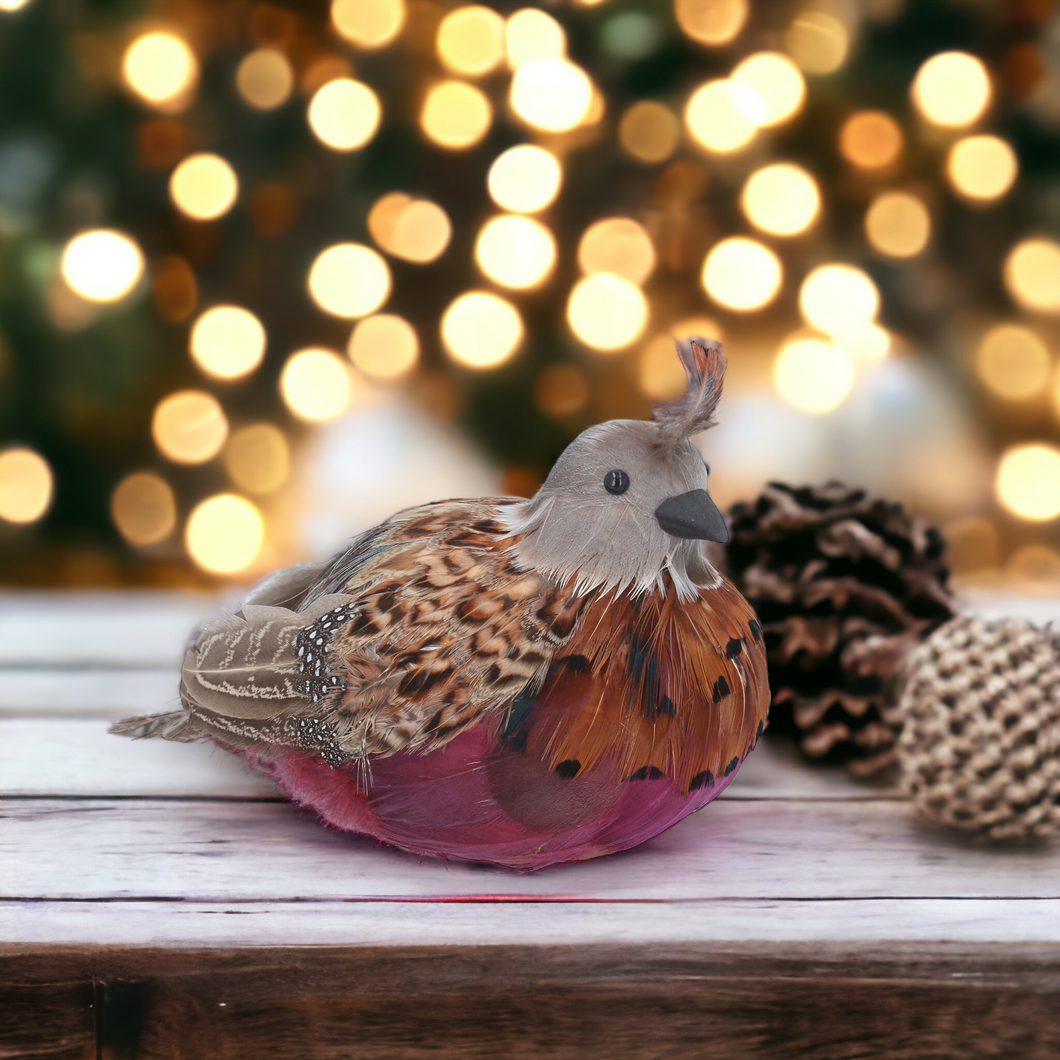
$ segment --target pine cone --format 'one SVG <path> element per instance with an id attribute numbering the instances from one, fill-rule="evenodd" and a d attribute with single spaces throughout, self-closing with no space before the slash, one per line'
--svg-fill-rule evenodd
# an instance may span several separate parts
<path id="1" fill-rule="evenodd" d="M 726 555 L 727 570 L 756 609 L 765 633 L 773 700 L 771 727 L 795 733 L 808 757 L 846 762 L 854 773 L 869 774 L 892 764 L 898 724 L 894 716 L 894 678 L 907 654 L 955 612 L 947 589 L 942 537 L 934 527 L 908 517 L 900 504 L 868 497 L 865 492 L 831 482 L 821 487 L 796 488 L 772 482 L 754 503 L 736 504 L 730 511 L 731 533 Z"/>
<path id="2" fill-rule="evenodd" d="M 905 790 L 921 813 L 941 823 L 978 832 L 995 839 L 1040 837 L 1060 830 L 1060 633 L 1040 630 L 1019 618 L 993 621 L 961 616 L 940 627 L 908 660 L 898 712 L 904 725 L 896 748 Z"/>

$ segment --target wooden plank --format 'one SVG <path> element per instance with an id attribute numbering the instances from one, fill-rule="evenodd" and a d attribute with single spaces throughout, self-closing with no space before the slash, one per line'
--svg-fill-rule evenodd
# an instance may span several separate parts
<path id="1" fill-rule="evenodd" d="M 117 720 L 135 713 L 152 713 L 174 708 L 179 705 L 179 673 L 178 669 L 38 669 L 0 668 L 0 717 L 31 718 L 47 716 Z"/>
<path id="2" fill-rule="evenodd" d="M 7 800 L 0 804 L 0 897 L 51 899 L 158 898 L 249 900 L 470 897 L 497 896 L 606 900 L 669 900 L 730 897 L 784 899 L 917 897 L 1060 897 L 1060 844 L 995 849 L 918 823 L 904 802 L 719 801 L 636 850 L 526 875 L 431 858 L 423 860 L 378 846 L 374 841 L 321 828 L 311 817 L 284 803 Z"/>

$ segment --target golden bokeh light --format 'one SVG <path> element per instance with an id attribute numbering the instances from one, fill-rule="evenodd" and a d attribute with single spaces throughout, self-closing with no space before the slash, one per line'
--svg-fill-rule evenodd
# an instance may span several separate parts
<path id="1" fill-rule="evenodd" d="M 1010 295 L 1020 304 L 1029 310 L 1051 313 L 1060 313 L 1060 244 L 1052 240 L 1043 238 L 1030 238 L 1016 245 L 1008 254 L 1003 265 L 1003 278 Z"/>
<path id="2" fill-rule="evenodd" d="M 880 253 L 891 257 L 906 258 L 919 254 L 927 245 L 931 231 L 930 215 L 922 200 L 911 194 L 903 192 L 887 192 L 877 196 L 872 202 L 865 216 L 865 231 L 870 244 Z"/>
<path id="3" fill-rule="evenodd" d="M 112 494 L 110 508 L 113 521 L 125 540 L 136 547 L 154 544 L 168 537 L 175 527 L 177 514 L 176 502 L 172 489 L 164 479 L 150 472 L 136 472 L 125 477 L 118 485 Z"/>
<path id="4" fill-rule="evenodd" d="M 193 52 L 183 39 L 167 32 L 150 32 L 137 37 L 126 49 L 122 62 L 122 72 L 125 83 L 134 93 L 147 102 L 163 109 L 177 109 L 186 99 L 198 79 L 198 63 Z"/>
<path id="5" fill-rule="evenodd" d="M 714 80 L 702 85 L 689 98 L 683 115 L 686 127 L 696 142 L 708 150 L 717 153 L 731 153 L 749 144 L 757 132 L 757 121 L 748 110 L 749 105 L 756 113 L 761 110 L 757 96 L 746 90 L 736 90 L 732 82 L 727 80 Z"/>
<path id="6" fill-rule="evenodd" d="M 887 330 L 872 322 L 860 321 L 831 335 L 831 339 L 836 346 L 855 358 L 870 361 L 877 361 L 886 357 L 891 347 L 891 337 Z"/>
<path id="7" fill-rule="evenodd" d="M 535 145 L 521 144 L 508 149 L 498 156 L 489 169 L 487 180 L 489 194 L 495 203 L 505 209 L 519 213 L 530 213 L 544 209 L 554 201 L 560 189 L 563 173 L 561 164 L 553 153 Z"/>
<path id="8" fill-rule="evenodd" d="M 600 272 L 587 276 L 575 285 L 568 300 L 567 319 L 574 333 L 582 342 L 600 351 L 611 352 L 627 347 L 638 339 L 646 326 L 649 314 L 647 301 L 638 287 L 627 279 L 612 273 Z"/>
<path id="9" fill-rule="evenodd" d="M 287 100 L 293 87 L 294 75 L 290 63 L 283 53 L 275 49 L 263 48 L 250 53 L 240 62 L 236 72 L 236 86 L 242 98 L 255 109 L 266 110 L 275 109 Z"/>
<path id="10" fill-rule="evenodd" d="M 985 202 L 996 200 L 1006 194 L 1012 187 L 1018 174 L 1018 163 L 1014 151 L 1006 141 L 991 135 L 977 135 L 961 139 L 951 147 L 947 157 L 946 172 L 951 186 L 961 195 L 974 201 Z"/>
<path id="11" fill-rule="evenodd" d="M 336 151 L 351 151 L 361 148 L 374 137 L 381 119 L 381 106 L 375 92 L 361 81 L 342 77 L 328 81 L 317 90 L 310 101 L 307 118 L 312 131 L 321 142 Z"/>
<path id="12" fill-rule="evenodd" d="M 640 352 L 637 362 L 637 375 L 639 386 L 646 396 L 654 400 L 669 400 L 680 397 L 687 388 L 687 377 L 681 364 L 674 351 L 674 336 L 667 334 L 652 337 Z"/>
<path id="13" fill-rule="evenodd" d="M 588 77 L 581 68 L 565 59 L 555 58 L 543 58 L 530 61 L 518 67 L 513 74 L 510 93 L 510 103 L 516 114 L 533 127 L 549 132 L 563 132 L 572 129 L 586 118 L 593 100 L 593 87 Z"/>
<path id="14" fill-rule="evenodd" d="M 994 393 L 1007 400 L 1026 400 L 1039 395 L 1047 386 L 1051 367 L 1050 356 L 1046 345 L 1038 335 L 1020 324 L 1002 323 L 991 328 L 983 337 L 977 349 L 975 366 L 978 377 Z"/>
<path id="15" fill-rule="evenodd" d="M 236 202 L 239 190 L 238 180 L 232 167 L 220 156 L 209 153 L 201 153 L 187 157 L 176 167 L 171 176 L 169 186 L 170 195 L 175 205 L 186 215 L 196 220 L 214 220 L 226 214 Z"/>
<path id="16" fill-rule="evenodd" d="M 25 7 L 31 0 L 0 0 L 0 12 L 7 13 L 14 13 L 19 11 Z"/>
<path id="17" fill-rule="evenodd" d="M 680 122 L 676 115 L 665 105 L 652 101 L 639 101 L 628 108 L 621 118 L 618 129 L 619 143 L 625 152 L 642 162 L 655 163 L 663 161 L 672 155 L 678 144 L 680 136 Z"/>
<path id="18" fill-rule="evenodd" d="M 755 227 L 774 235 L 791 236 L 805 231 L 817 217 L 821 200 L 817 184 L 811 175 L 799 166 L 789 163 L 777 163 L 760 168 L 749 177 L 743 188 L 740 201 L 744 214 Z"/>
<path id="19" fill-rule="evenodd" d="M 452 228 L 448 215 L 440 206 L 427 200 L 415 199 L 405 204 L 397 214 L 387 244 L 380 244 L 390 253 L 405 260 L 420 264 L 436 260 L 447 249 L 452 233 Z"/>
<path id="20" fill-rule="evenodd" d="M 953 51 L 935 55 L 923 63 L 915 76 L 911 91 L 914 104 L 925 119 L 934 124 L 949 128 L 960 128 L 972 124 L 983 114 L 990 102 L 992 93 L 990 80 L 984 64 L 977 58 L 964 52 Z"/>
<path id="21" fill-rule="evenodd" d="M 452 359 L 462 365 L 477 369 L 494 368 L 510 359 L 522 340 L 524 332 L 522 320 L 516 308 L 506 300 L 486 291 L 471 291 L 457 297 L 446 309 L 441 319 L 441 333 L 444 344 Z"/>
<path id="22" fill-rule="evenodd" d="M 318 255 L 310 269 L 308 277 L 309 294 L 320 309 L 335 316 L 351 319 L 367 315 L 378 309 L 388 298 L 391 287 L 390 271 L 384 259 L 374 250 L 361 244 L 345 243 L 329 247 Z"/>
<path id="23" fill-rule="evenodd" d="M 476 241 L 474 254 L 478 266 L 487 277 L 506 287 L 522 289 L 538 286 L 550 274 L 555 264 L 557 251 L 555 241 L 550 231 L 537 220 L 518 214 L 510 214 L 493 218 L 482 227 Z"/>
<path id="24" fill-rule="evenodd" d="M 488 73 L 501 63 L 505 56 L 506 24 L 504 18 L 491 9 L 480 5 L 470 5 L 456 8 L 443 17 L 438 27 L 436 45 L 439 58 L 446 67 L 455 73 L 476 76 Z"/>
<path id="25" fill-rule="evenodd" d="M 160 452 L 174 462 L 191 465 L 204 463 L 220 453 L 228 434 L 228 422 L 220 404 L 212 395 L 201 391 L 188 390 L 174 393 L 161 400 L 154 410 L 152 421 L 152 436 Z"/>
<path id="26" fill-rule="evenodd" d="M 652 273 L 656 263 L 655 249 L 649 235 L 642 225 L 630 218 L 614 217 L 597 221 L 584 232 L 578 244 L 577 257 L 580 268 L 587 275 L 599 272 L 614 273 L 637 285 L 642 285 Z"/>
<path id="27" fill-rule="evenodd" d="M 262 515 L 255 505 L 239 495 L 228 493 L 215 495 L 198 504 L 189 517 L 185 531 L 185 545 L 190 556 L 197 565 L 209 572 L 222 575 L 238 573 L 251 565 L 257 557 L 264 543 L 265 531 Z"/>
<path id="28" fill-rule="evenodd" d="M 841 129 L 839 143 L 840 152 L 847 161 L 860 168 L 877 169 L 891 165 L 898 157 L 904 147 L 904 138 L 900 127 L 895 120 L 885 113 L 876 111 L 857 112 L 845 121 Z"/>
<path id="29" fill-rule="evenodd" d="M 333 0 L 331 7 L 331 19 L 338 33 L 351 43 L 365 50 L 382 48 L 392 42 L 400 33 L 405 24 L 406 14 L 405 0 Z"/>
<path id="30" fill-rule="evenodd" d="M 193 358 L 203 371 L 214 378 L 235 379 L 247 375 L 259 366 L 264 356 L 266 344 L 265 330 L 258 318 L 248 310 L 235 306 L 217 306 L 206 311 L 197 318 L 190 332 L 190 351 Z"/>
<path id="31" fill-rule="evenodd" d="M 391 380 L 406 374 L 416 365 L 419 357 L 419 342 L 417 334 L 412 325 L 402 317 L 391 314 L 377 314 L 363 319 L 353 329 L 347 348 L 348 355 L 355 366 L 367 376 L 378 379 Z"/>
<path id="32" fill-rule="evenodd" d="M 373 205 L 367 214 L 367 225 L 370 235 L 379 247 L 388 251 L 393 244 L 397 223 L 402 213 L 413 200 L 408 194 L 401 192 L 391 192 L 380 197 Z"/>
<path id="33" fill-rule="evenodd" d="M 1042 444 L 1021 444 L 1008 448 L 999 460 L 995 483 L 995 489 L 998 500 L 1005 509 L 1020 518 L 1032 521 L 1051 520 L 1060 514 L 1060 451 L 1053 446 Z"/>
<path id="34" fill-rule="evenodd" d="M 760 52 L 747 57 L 733 69 L 731 80 L 741 105 L 759 126 L 770 127 L 781 124 L 799 112 L 805 100 L 806 85 L 800 69 L 788 56 L 774 52 Z M 741 90 L 750 99 L 745 102 Z"/>
<path id="35" fill-rule="evenodd" d="M 308 348 L 292 354 L 285 364 L 280 376 L 280 392 L 287 406 L 294 415 L 306 421 L 319 422 L 333 419 L 346 411 L 350 398 L 350 372 L 345 361 L 334 351 L 318 348 Z"/>
<path id="36" fill-rule="evenodd" d="M 477 87 L 458 81 L 445 81 L 433 86 L 427 94 L 420 115 L 420 125 L 429 139 L 441 146 L 453 150 L 466 149 L 479 142 L 486 134 L 492 121 L 492 108 L 487 97 Z"/>
<path id="37" fill-rule="evenodd" d="M 845 264 L 835 263 L 817 267 L 807 276 L 800 287 L 799 302 L 801 312 L 809 324 L 830 335 L 840 335 L 856 332 L 859 327 L 874 320 L 879 309 L 880 297 L 874 282 L 863 270 Z"/>
<path id="38" fill-rule="evenodd" d="M 565 31 L 556 20 L 546 13 L 536 8 L 524 8 L 509 16 L 506 26 L 506 50 L 509 65 L 513 70 L 531 61 L 544 58 L 558 59 L 565 57 L 567 44 Z"/>
<path id="39" fill-rule="evenodd" d="M 714 301 L 727 308 L 743 312 L 755 311 L 770 303 L 780 290 L 783 278 L 783 272 L 780 260 L 770 249 L 757 241 L 741 237 L 732 237 L 717 243 L 706 256 L 701 275 L 702 287 Z"/>
<path id="40" fill-rule="evenodd" d="M 290 471 L 290 456 L 288 444 L 283 432 L 271 423 L 258 423 L 245 426 L 233 433 L 224 449 L 223 460 L 227 472 L 235 485 L 245 491 L 257 494 L 272 493 L 287 481 Z"/>
<path id="41" fill-rule="evenodd" d="M 551 416 L 565 416 L 575 412 L 584 407 L 589 397 L 588 386 L 584 375 L 576 366 L 565 364 L 554 364 L 543 369 L 534 382 L 533 395 L 536 406 L 544 413 Z"/>
<path id="42" fill-rule="evenodd" d="M 137 243 L 124 234 L 111 230 L 99 229 L 81 233 L 70 240 L 63 249 L 60 259 L 60 273 L 68 287 L 83 298 L 90 301 L 106 303 L 118 301 L 130 293 L 143 275 L 144 259 Z"/>
<path id="43" fill-rule="evenodd" d="M 738 35 L 746 22 L 749 12 L 749 0 L 675 0 L 674 13 L 679 26 L 684 33 L 695 41 L 708 46 L 719 46 L 729 43 Z"/>
<path id="44" fill-rule="evenodd" d="M 832 73 L 843 65 L 849 50 L 849 36 L 843 23 L 826 11 L 806 10 L 797 15 L 784 35 L 785 48 L 800 68 L 808 74 L 823 75 Z"/>
<path id="45" fill-rule="evenodd" d="M 16 447 L 0 452 L 0 519 L 17 524 L 28 524 L 39 520 L 47 511 L 52 499 L 54 486 L 52 471 L 44 458 L 30 448 Z"/>
<path id="46" fill-rule="evenodd" d="M 775 388 L 783 400 L 797 409 L 816 414 L 827 413 L 842 404 L 853 386 L 854 376 L 852 360 L 846 352 L 821 339 L 809 338 L 798 338 L 783 344 L 774 362 L 773 377 Z"/>

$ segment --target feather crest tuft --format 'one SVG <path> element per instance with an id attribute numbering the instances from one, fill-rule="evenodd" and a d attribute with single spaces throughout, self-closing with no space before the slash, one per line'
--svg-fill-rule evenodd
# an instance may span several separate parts
<path id="1" fill-rule="evenodd" d="M 676 341 L 677 352 L 688 378 L 686 393 L 680 398 L 654 404 L 652 408 L 653 417 L 660 430 L 673 442 L 715 425 L 714 413 L 721 396 L 725 362 L 720 341 L 700 338 Z"/>

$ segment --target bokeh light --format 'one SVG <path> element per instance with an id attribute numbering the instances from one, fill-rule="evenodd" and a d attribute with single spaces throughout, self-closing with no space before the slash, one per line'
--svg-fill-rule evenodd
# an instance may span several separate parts
<path id="1" fill-rule="evenodd" d="M 757 241 L 741 237 L 732 237 L 717 243 L 706 256 L 701 275 L 702 287 L 714 301 L 727 308 L 744 312 L 761 309 L 775 298 L 782 284 L 783 272 L 780 260 L 770 249 Z"/>
<path id="2" fill-rule="evenodd" d="M 512 214 L 493 218 L 482 227 L 475 244 L 475 259 L 479 267 L 487 277 L 506 287 L 521 289 L 537 286 L 549 275 L 556 261 L 556 244 L 551 232 L 536 220 L 519 214 Z"/>
<path id="3" fill-rule="evenodd" d="M 427 200 L 413 199 L 404 204 L 396 214 L 386 243 L 379 244 L 388 252 L 405 260 L 421 264 L 436 260 L 447 249 L 452 233 L 452 227 L 448 215 L 440 206 Z"/>
<path id="4" fill-rule="evenodd" d="M 232 167 L 220 156 L 209 153 L 201 153 L 188 157 L 177 166 L 171 175 L 169 187 L 171 197 L 175 205 L 186 215 L 196 220 L 214 220 L 228 212 L 236 201 L 239 189 L 238 179 Z"/>
<path id="5" fill-rule="evenodd" d="M 311 98 L 307 114 L 308 123 L 316 137 L 327 146 L 338 151 L 351 151 L 361 148 L 374 137 L 381 119 L 381 107 L 375 92 L 362 82 L 349 78 L 337 78 L 322 85 Z"/>
<path id="6" fill-rule="evenodd" d="M 533 391 L 534 401 L 537 407 L 544 413 L 551 416 L 562 416 L 569 415 L 584 407 L 589 397 L 588 386 L 584 375 L 576 366 L 565 364 L 555 364 L 543 369 L 535 381 Z"/>
<path id="7" fill-rule="evenodd" d="M 675 0 L 674 13 L 681 30 L 692 39 L 704 45 L 717 46 L 727 44 L 737 36 L 746 22 L 749 12 L 749 0 Z"/>
<path id="8" fill-rule="evenodd" d="M 223 455 L 224 466 L 233 483 L 242 490 L 257 494 L 272 493 L 287 481 L 290 471 L 290 455 L 287 441 L 282 431 L 271 423 L 257 423 L 242 427 L 233 433 L 226 444 Z"/>
<path id="9" fill-rule="evenodd" d="M 170 535 L 175 527 L 177 514 L 176 502 L 172 489 L 166 481 L 156 474 L 148 472 L 136 472 L 127 476 L 118 484 L 111 497 L 111 516 L 117 528 L 127 542 L 136 546 L 145 546 L 157 543 Z"/>
<path id="10" fill-rule="evenodd" d="M 879 293 L 871 278 L 862 270 L 845 264 L 835 263 L 816 267 L 805 279 L 800 287 L 799 298 L 800 309 L 807 322 L 822 331 L 832 335 L 856 332 L 857 328 L 875 319 L 880 303 Z"/>
<path id="11" fill-rule="evenodd" d="M 193 325 L 190 335 L 190 351 L 194 360 L 207 374 L 220 379 L 235 379 L 247 375 L 259 366 L 264 356 L 266 344 L 265 330 L 258 318 L 248 310 L 235 306 L 216 306 L 201 314 Z"/>
<path id="12" fill-rule="evenodd" d="M 800 111 L 805 101 L 806 87 L 801 71 L 788 56 L 774 52 L 760 52 L 747 57 L 732 71 L 731 80 L 741 106 L 745 108 L 758 126 L 771 127 L 787 121 Z"/>
<path id="13" fill-rule="evenodd" d="M 997 395 L 1008 400 L 1024 400 L 1035 397 L 1044 390 L 1048 382 L 1051 364 L 1048 349 L 1040 337 L 1028 328 L 1018 324 L 1002 323 L 991 328 L 983 337 L 977 349 L 975 367 L 980 380 Z"/>
<path id="14" fill-rule="evenodd" d="M 979 59 L 964 52 L 953 51 L 935 55 L 923 63 L 915 76 L 911 90 L 914 104 L 925 119 L 934 124 L 950 128 L 960 128 L 974 123 L 985 111 L 991 99 L 991 84 L 985 67 Z"/>
<path id="15" fill-rule="evenodd" d="M 854 321 L 848 327 L 831 334 L 833 344 L 856 359 L 875 361 L 883 359 L 891 349 L 891 336 L 887 330 L 872 321 Z"/>
<path id="16" fill-rule="evenodd" d="M 0 452 L 0 519 L 17 524 L 28 524 L 39 520 L 49 508 L 53 493 L 53 476 L 47 461 L 33 450 L 22 447 L 14 447 Z"/>
<path id="17" fill-rule="evenodd" d="M 243 99 L 256 109 L 271 110 L 283 104 L 290 95 L 294 81 L 294 74 L 289 62 L 283 53 L 274 49 L 262 48 L 249 53 L 240 63 L 236 72 L 236 87 Z"/>
<path id="18" fill-rule="evenodd" d="M 703 85 L 691 95 L 686 105 L 684 116 L 686 127 L 696 142 L 708 150 L 717 153 L 731 153 L 749 144 L 757 132 L 757 120 L 750 115 L 749 106 L 758 114 L 761 110 L 757 97 L 747 90 L 737 91 L 730 80 L 714 80 Z"/>
<path id="19" fill-rule="evenodd" d="M 23 9 L 31 0 L 0 0 L 0 12 L 7 13 L 14 13 Z"/>
<path id="20" fill-rule="evenodd" d="M 846 120 L 841 129 L 839 143 L 840 152 L 847 161 L 861 169 L 879 169 L 893 164 L 903 149 L 904 139 L 901 128 L 892 117 L 880 111 L 864 111 L 856 113 Z"/>
<path id="21" fill-rule="evenodd" d="M 906 258 L 919 254 L 927 244 L 931 231 L 931 221 L 927 208 L 918 197 L 904 192 L 887 192 L 876 197 L 871 204 L 865 218 L 865 229 L 867 238 L 874 249 L 889 257 Z"/>
<path id="22" fill-rule="evenodd" d="M 441 333 L 444 344 L 452 359 L 462 365 L 477 369 L 493 368 L 509 360 L 523 339 L 523 323 L 517 309 L 505 299 L 486 291 L 471 291 L 457 297 L 446 309 L 441 319 Z"/>
<path id="23" fill-rule="evenodd" d="M 236 494 L 227 493 L 212 496 L 196 506 L 189 517 L 185 531 L 185 545 L 193 561 L 208 572 L 219 574 L 234 574 L 249 567 L 257 557 L 264 542 L 264 521 L 257 507 L 250 501 Z"/>
<path id="24" fill-rule="evenodd" d="M 578 244 L 577 257 L 580 268 L 587 275 L 599 272 L 614 273 L 637 285 L 643 284 L 652 273 L 656 262 L 655 250 L 650 237 L 642 225 L 630 218 L 615 217 L 598 220 L 584 232 Z"/>
<path id="25" fill-rule="evenodd" d="M 194 54 L 183 39 L 168 32 L 150 32 L 137 37 L 126 49 L 122 62 L 122 73 L 126 84 L 135 94 L 150 104 L 167 109 L 178 109 L 186 99 L 198 78 L 198 64 Z"/>
<path id="26" fill-rule="evenodd" d="M 585 277 L 574 286 L 567 304 L 567 319 L 574 333 L 581 341 L 597 350 L 608 352 L 625 348 L 638 339 L 648 322 L 648 304 L 639 288 L 627 279 L 611 273 L 601 272 Z"/>
<path id="27" fill-rule="evenodd" d="M 1003 507 L 1020 518 L 1032 521 L 1045 521 L 1060 515 L 1060 451 L 1053 446 L 1042 444 L 1021 444 L 1008 448 L 999 460 L 995 483 L 996 495 Z"/>
<path id="28" fill-rule="evenodd" d="M 536 212 L 549 206 L 555 199 L 561 186 L 563 173 L 561 164 L 553 153 L 535 145 L 524 144 L 511 147 L 496 158 L 489 170 L 487 180 L 488 191 L 493 201 L 503 208 L 518 213 Z"/>
<path id="29" fill-rule="evenodd" d="M 351 43 L 363 49 L 376 49 L 384 47 L 393 41 L 400 33 L 405 23 L 406 15 L 405 0 L 333 0 L 331 7 L 331 19 L 338 33 Z"/>
<path id="30" fill-rule="evenodd" d="M 587 117 L 593 98 L 593 86 L 583 70 L 565 59 L 544 58 L 530 61 L 518 67 L 512 77 L 510 100 L 512 108 L 521 119 L 536 128 L 549 132 L 563 132 L 572 129 Z"/>
<path id="31" fill-rule="evenodd" d="M 377 314 L 363 319 L 353 328 L 347 349 L 348 355 L 355 366 L 368 377 L 390 380 L 408 373 L 417 363 L 419 356 L 419 342 L 417 334 L 412 325 L 402 317 L 392 314 Z"/>
<path id="32" fill-rule="evenodd" d="M 672 155 L 678 144 L 680 136 L 680 122 L 676 115 L 665 105 L 652 101 L 640 101 L 627 108 L 620 121 L 618 131 L 620 146 L 631 156 L 645 163 L 659 163 Z"/>
<path id="33" fill-rule="evenodd" d="M 118 301 L 130 293 L 140 280 L 144 267 L 144 258 L 137 243 L 124 234 L 112 230 L 99 229 L 78 234 L 66 244 L 60 258 L 60 273 L 68 287 L 83 298 L 95 302 L 108 303 Z"/>
<path id="34" fill-rule="evenodd" d="M 803 232 L 813 223 L 820 209 L 820 194 L 814 178 L 802 168 L 790 163 L 777 163 L 762 167 L 752 174 L 745 184 L 740 199 L 744 214 L 754 226 L 773 235 L 790 236 Z"/>
<path id="35" fill-rule="evenodd" d="M 466 149 L 479 142 L 486 134 L 492 121 L 492 108 L 486 96 L 474 86 L 458 81 L 445 81 L 433 86 L 427 94 L 420 115 L 420 124 L 427 137 L 440 146 L 453 150 Z"/>
<path id="36" fill-rule="evenodd" d="M 786 402 L 803 411 L 819 414 L 831 411 L 843 402 L 852 388 L 854 377 L 852 361 L 846 352 L 823 340 L 808 337 L 795 339 L 784 344 L 774 361 L 773 378 L 777 392 Z"/>
<path id="37" fill-rule="evenodd" d="M 1003 276 L 1006 287 L 1013 298 L 1025 308 L 1039 312 L 1054 313 L 1060 312 L 1060 244 L 1052 240 L 1043 238 L 1031 238 L 1018 243 L 1008 254 L 1003 265 Z"/>
<path id="38" fill-rule="evenodd" d="M 504 18 L 490 8 L 479 5 L 456 7 L 442 18 L 437 31 L 436 48 L 442 63 L 453 72 L 474 76 L 486 74 L 499 65 L 505 56 L 506 25 Z"/>
<path id="39" fill-rule="evenodd" d="M 804 72 L 815 75 L 827 75 L 840 68 L 847 57 L 849 46 L 849 36 L 843 23 L 826 11 L 806 10 L 797 15 L 784 35 L 785 48 L 797 64 Z"/>
<path id="40" fill-rule="evenodd" d="M 367 315 L 380 307 L 389 296 L 391 285 L 390 271 L 385 261 L 376 251 L 360 244 L 347 243 L 332 246 L 320 253 L 314 261 L 308 276 L 308 289 L 315 303 L 326 312 L 339 317 L 351 319 Z"/>
<path id="41" fill-rule="evenodd" d="M 528 7 L 517 11 L 508 18 L 506 26 L 506 50 L 509 65 L 513 70 L 531 61 L 544 58 L 563 58 L 566 53 L 566 34 L 558 22 L 544 11 Z"/>
<path id="42" fill-rule="evenodd" d="M 280 392 L 287 406 L 294 415 L 306 421 L 319 422 L 335 418 L 346 410 L 350 397 L 350 374 L 346 363 L 336 352 L 319 348 L 308 348 L 292 354 L 285 364 L 280 377 Z"/>
<path id="43" fill-rule="evenodd" d="M 687 378 L 680 362 L 674 352 L 674 335 L 663 334 L 652 337 L 640 352 L 637 362 L 637 376 L 640 389 L 652 400 L 669 400 L 681 396 L 687 387 Z"/>
<path id="44" fill-rule="evenodd" d="M 1006 194 L 1014 183 L 1018 174 L 1018 164 L 1016 156 L 1010 145 L 1000 138 L 990 135 L 977 135 L 961 139 L 952 146 L 947 156 L 946 171 L 951 186 L 961 195 L 974 201 L 987 202 L 995 200 Z"/>
<path id="45" fill-rule="evenodd" d="M 152 421 L 152 436 L 160 452 L 174 462 L 191 465 L 204 463 L 220 453 L 228 434 L 228 422 L 220 404 L 212 395 L 201 391 L 188 390 L 174 393 L 161 400 L 154 410 Z"/>

